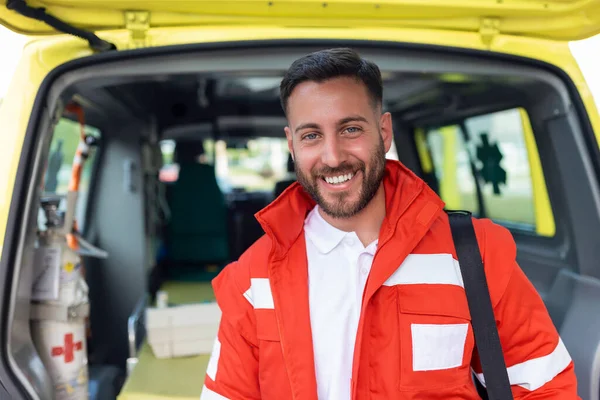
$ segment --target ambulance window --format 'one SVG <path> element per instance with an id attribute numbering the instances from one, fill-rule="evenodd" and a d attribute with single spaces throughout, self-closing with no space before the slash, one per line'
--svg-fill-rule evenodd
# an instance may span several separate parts
<path id="1" fill-rule="evenodd" d="M 470 167 L 469 159 L 463 137 L 459 126 L 454 125 L 430 130 L 427 134 L 427 141 L 439 189 L 439 193 L 449 209 L 464 209 L 478 214 L 479 210 L 477 199 L 475 180 Z"/>
<path id="2" fill-rule="evenodd" d="M 226 142 L 222 141 L 215 142 L 214 147 L 215 166 L 218 180 L 224 193 L 234 190 L 242 190 L 248 192 L 272 192 L 277 181 L 285 179 L 287 172 L 288 147 L 285 137 L 276 138 L 262 137 L 256 137 L 249 139 L 230 139 Z"/>
<path id="3" fill-rule="evenodd" d="M 455 125 L 429 129 L 426 133 L 426 145 L 429 151 L 441 197 L 446 203 L 448 209 L 466 209 L 481 217 L 487 217 L 516 229 L 533 231 L 542 236 L 553 236 L 555 229 L 554 222 L 537 149 L 527 114 L 524 109 L 511 109 L 469 118 Z"/>
<path id="4" fill-rule="evenodd" d="M 55 194 L 63 196 L 67 194 L 70 180 L 74 157 L 80 140 L 80 127 L 79 123 L 63 118 L 58 123 L 53 133 L 52 141 L 50 147 L 50 153 L 46 169 L 44 180 L 44 194 Z M 89 156 L 84 165 L 80 182 L 79 193 L 76 212 L 78 227 L 80 231 L 84 229 L 84 224 L 85 208 L 87 204 L 87 198 L 95 162 L 97 149 L 91 148 Z M 100 139 L 100 131 L 94 127 L 86 126 L 85 132 Z"/>
<path id="5" fill-rule="evenodd" d="M 176 141 L 169 139 L 161 140 L 159 144 L 161 150 L 163 167 L 162 166 L 159 173 L 159 181 L 166 183 L 172 183 L 178 181 L 179 165 L 175 159 Z M 214 141 L 210 140 L 203 140 L 202 142 L 204 149 L 204 154 L 198 157 L 198 161 L 201 162 L 213 165 L 214 163 Z"/>

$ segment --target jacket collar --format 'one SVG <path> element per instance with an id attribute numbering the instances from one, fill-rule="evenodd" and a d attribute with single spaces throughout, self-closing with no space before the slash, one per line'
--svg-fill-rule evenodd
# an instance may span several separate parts
<path id="1" fill-rule="evenodd" d="M 298 182 L 294 182 L 274 201 L 255 215 L 265 232 L 274 242 L 273 254 L 274 260 L 283 258 L 304 229 L 304 223 L 308 213 L 317 205 L 314 201 L 304 190 Z M 386 216 L 383 222 L 380 235 L 387 233 L 393 233 L 399 222 L 400 218 L 422 192 L 429 201 L 423 203 L 434 203 L 440 209 L 444 207 L 441 200 L 426 184 L 411 171 L 398 161 L 387 159 L 386 163 L 383 183 L 385 191 L 386 207 Z"/>

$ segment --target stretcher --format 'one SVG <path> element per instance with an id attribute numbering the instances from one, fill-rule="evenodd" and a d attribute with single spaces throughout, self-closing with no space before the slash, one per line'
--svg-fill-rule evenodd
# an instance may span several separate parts
<path id="1" fill-rule="evenodd" d="M 144 339 L 137 353 L 137 361 L 131 371 L 117 400 L 198 400 L 201 392 L 210 355 L 201 355 L 188 357 L 161 359 L 155 357 L 149 344 Z M 214 296 L 209 282 L 167 282 L 160 288 L 168 293 L 169 303 L 176 304 L 196 303 L 214 300 Z"/>

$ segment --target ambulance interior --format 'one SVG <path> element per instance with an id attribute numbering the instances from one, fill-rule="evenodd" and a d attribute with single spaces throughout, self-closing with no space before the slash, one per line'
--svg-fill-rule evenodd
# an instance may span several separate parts
<path id="1" fill-rule="evenodd" d="M 42 396 L 50 391 L 51 377 L 40 362 L 30 336 L 21 332 L 28 322 L 27 306 L 31 289 L 36 228 L 45 222 L 38 215 L 41 195 L 66 194 L 81 125 L 77 115 L 64 109 L 65 104 L 77 104 L 83 111 L 86 133 L 96 139 L 83 170 L 76 212 L 77 227 L 86 240 L 109 254 L 106 258 L 82 257 L 89 291 L 91 334 L 87 339 L 91 399 L 198 399 L 209 354 L 156 358 L 146 339 L 143 310 L 154 305 L 157 290 L 166 290 L 170 304 L 212 301 L 210 279 L 264 233 L 253 215 L 268 204 L 294 180 L 283 129 L 286 123 L 279 101 L 279 83 L 286 68 L 297 57 L 328 45 L 294 47 L 290 45 L 236 49 L 152 50 L 129 58 L 107 57 L 65 70 L 50 81 L 38 122 L 27 139 L 31 164 L 23 189 L 25 202 L 19 218 L 26 228 L 15 246 L 23 255 L 13 260 L 17 287 L 9 334 L 11 364 L 23 390 Z M 600 317 L 600 270 L 594 258 L 599 252 L 592 239 L 600 224 L 592 212 L 594 199 L 586 150 L 581 150 L 590 128 L 577 96 L 564 76 L 549 67 L 520 60 L 428 48 L 378 46 L 373 44 L 355 47 L 366 57 L 378 63 L 384 75 L 384 108 L 394 116 L 394 148 L 387 157 L 399 159 L 440 194 L 449 209 L 468 209 L 478 216 L 491 218 L 510 229 L 518 245 L 518 262 L 543 297 L 575 364 L 583 399 L 599 399 Z"/>

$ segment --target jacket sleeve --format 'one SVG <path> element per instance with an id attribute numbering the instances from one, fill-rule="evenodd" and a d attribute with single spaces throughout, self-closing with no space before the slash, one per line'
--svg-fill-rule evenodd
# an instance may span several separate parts
<path id="1" fill-rule="evenodd" d="M 242 264 L 236 262 L 227 266 L 213 281 L 213 288 L 217 301 L 222 313 L 218 332 L 207 368 L 204 384 L 201 395 L 200 400 L 243 400 L 260 399 L 260 392 L 258 380 L 258 342 L 256 336 L 255 321 L 252 307 L 244 295 L 245 291 L 241 288 L 245 280 Z M 247 277 L 248 288 L 251 282 Z"/>
<path id="2" fill-rule="evenodd" d="M 558 399 L 563 400 L 580 399 L 577 395 L 577 383 L 572 360 L 555 327 L 543 302 L 537 291 L 516 262 L 516 245 L 509 230 L 485 220 L 479 222 L 481 228 L 478 235 L 500 339 L 514 399 Z M 475 357 L 473 367 L 478 379 L 485 385 L 479 359 Z"/>

